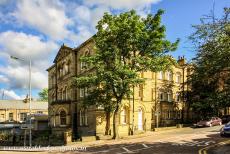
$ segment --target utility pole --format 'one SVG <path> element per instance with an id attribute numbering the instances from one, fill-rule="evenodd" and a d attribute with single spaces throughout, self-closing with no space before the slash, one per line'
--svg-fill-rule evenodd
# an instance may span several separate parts
<path id="1" fill-rule="evenodd" d="M 29 61 L 13 56 L 10 56 L 11 59 L 25 61 L 23 62 L 28 62 L 29 64 L 29 145 L 31 148 L 32 144 L 32 132 L 31 128 L 32 130 L 32 126 L 31 123 L 32 125 L 31 116 L 31 59 L 29 59 Z"/>
<path id="2" fill-rule="evenodd" d="M 2 101 L 4 98 L 4 91 L 3 89 L 2 96 Z"/>
<path id="3" fill-rule="evenodd" d="M 31 148 L 32 144 L 32 135 L 31 126 L 32 128 L 31 121 L 31 60 L 29 60 L 29 112 L 30 116 L 29 123 L 29 132 L 30 130 L 29 134 L 30 132 L 29 137 L 29 143 Z"/>

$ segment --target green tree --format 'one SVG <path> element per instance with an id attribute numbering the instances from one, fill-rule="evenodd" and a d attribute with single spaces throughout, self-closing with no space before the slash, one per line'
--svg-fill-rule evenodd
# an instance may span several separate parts
<path id="1" fill-rule="evenodd" d="M 190 37 L 194 44 L 196 48 L 197 52 L 196 58 L 194 60 L 194 72 L 191 77 L 190 81 L 192 84 L 192 106 L 195 111 L 200 113 L 204 116 L 218 115 L 218 110 L 230 106 L 229 96 L 230 92 L 229 84 L 230 64 L 230 20 L 229 16 L 230 12 L 230 8 L 224 8 L 224 14 L 222 18 L 216 19 L 213 15 L 207 16 L 201 20 L 201 24 L 194 26 L 195 31 Z"/>
<path id="2" fill-rule="evenodd" d="M 160 10 L 154 15 L 149 14 L 146 18 L 142 18 L 133 10 L 117 15 L 112 15 L 105 13 L 102 19 L 98 23 L 96 27 L 98 31 L 94 37 L 96 53 L 92 56 L 80 58 L 81 60 L 87 62 L 95 71 L 88 76 L 78 77 L 75 78 L 75 83 L 77 87 L 89 87 L 88 96 L 85 97 L 92 97 L 102 96 L 94 93 L 96 91 L 103 94 L 101 95 L 109 99 L 103 103 L 103 106 L 109 106 L 113 113 L 113 138 L 119 138 L 118 129 L 118 112 L 122 104 L 122 100 L 129 98 L 132 95 L 134 87 L 144 83 L 144 79 L 140 78 L 139 72 L 148 70 L 155 71 L 164 70 L 170 66 L 173 61 L 165 54 L 176 49 L 179 41 L 178 39 L 174 44 L 165 39 L 165 27 L 161 23 L 161 16 L 164 12 Z M 99 88 L 104 89 L 98 91 Z M 101 102 L 93 102 L 96 104 Z M 90 88 L 93 86 L 97 88 Z"/>
<path id="3" fill-rule="evenodd" d="M 39 97 L 40 100 L 43 101 L 48 101 L 48 88 L 44 88 L 43 90 L 42 88 L 42 91 L 38 93 Z"/>

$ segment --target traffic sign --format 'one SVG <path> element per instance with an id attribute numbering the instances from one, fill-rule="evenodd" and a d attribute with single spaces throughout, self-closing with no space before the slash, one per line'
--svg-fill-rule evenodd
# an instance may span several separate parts
<path id="1" fill-rule="evenodd" d="M 35 127 L 33 125 L 27 124 L 22 124 L 21 127 L 21 129 L 33 129 Z"/>

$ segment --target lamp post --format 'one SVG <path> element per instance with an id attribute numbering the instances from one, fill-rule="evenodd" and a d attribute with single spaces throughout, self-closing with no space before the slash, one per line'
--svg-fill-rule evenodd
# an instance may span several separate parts
<path id="1" fill-rule="evenodd" d="M 13 56 L 10 56 L 11 59 L 25 61 L 25 62 L 29 62 L 29 145 L 31 148 L 32 144 L 32 138 L 31 123 L 31 62 L 30 58 L 29 61 Z"/>

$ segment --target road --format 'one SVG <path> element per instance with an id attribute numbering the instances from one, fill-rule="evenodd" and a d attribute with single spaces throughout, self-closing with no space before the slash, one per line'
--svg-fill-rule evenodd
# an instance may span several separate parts
<path id="1" fill-rule="evenodd" d="M 123 139 L 119 140 L 99 141 L 94 142 L 90 143 L 81 143 L 69 146 L 62 147 L 60 148 L 65 148 L 60 151 L 57 146 L 55 151 L 43 152 L 32 152 L 34 154 L 56 153 L 64 153 L 68 154 L 75 153 L 82 153 L 86 154 L 90 153 L 97 154 L 122 154 L 129 153 L 152 154 L 169 154 L 167 153 L 174 154 L 191 154 L 198 153 L 199 150 L 205 147 L 211 146 L 224 141 L 229 140 L 229 138 L 223 138 L 219 136 L 219 131 L 222 126 L 213 126 L 215 127 L 199 128 L 184 128 L 169 130 L 162 132 L 149 132 L 146 136 L 135 138 Z M 77 150 L 73 147 L 79 147 L 81 146 L 85 146 L 87 150 Z M 0 153 L 8 153 L 10 152 L 2 151 Z M 12 152 L 15 153 L 22 153 L 20 152 Z M 29 154 L 30 152 L 26 152 Z"/>

